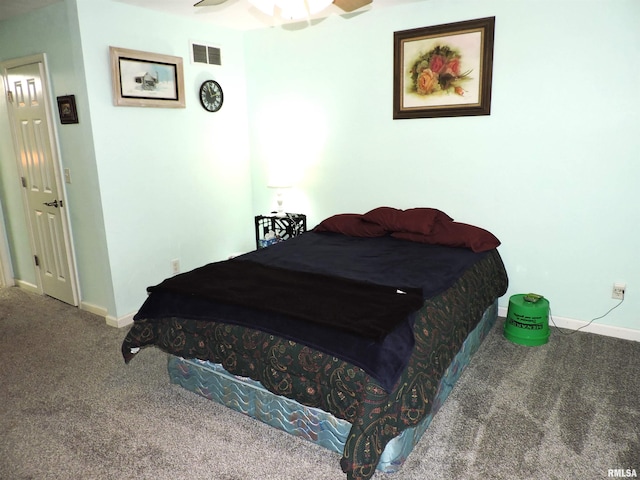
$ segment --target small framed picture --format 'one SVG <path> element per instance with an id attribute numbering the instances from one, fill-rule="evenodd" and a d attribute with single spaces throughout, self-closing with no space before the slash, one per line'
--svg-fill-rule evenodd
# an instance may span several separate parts
<path id="1" fill-rule="evenodd" d="M 111 46 L 110 51 L 114 104 L 120 106 L 156 107 L 173 108 L 185 108 L 183 61 L 181 57 L 171 56 L 120 48 Z"/>
<path id="2" fill-rule="evenodd" d="M 495 16 L 472 20 L 394 32 L 394 74 L 393 119 L 490 115 Z"/>
<path id="3" fill-rule="evenodd" d="M 67 95 L 63 96 L 58 96 L 57 100 L 60 120 L 61 124 L 75 124 L 79 123 L 74 95 Z"/>

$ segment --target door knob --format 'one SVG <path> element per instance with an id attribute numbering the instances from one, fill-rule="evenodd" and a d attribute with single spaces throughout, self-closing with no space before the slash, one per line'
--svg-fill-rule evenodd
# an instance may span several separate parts
<path id="1" fill-rule="evenodd" d="M 58 208 L 58 203 L 57 199 L 52 202 L 44 202 L 43 204 L 47 206 L 52 206 L 56 208 Z"/>

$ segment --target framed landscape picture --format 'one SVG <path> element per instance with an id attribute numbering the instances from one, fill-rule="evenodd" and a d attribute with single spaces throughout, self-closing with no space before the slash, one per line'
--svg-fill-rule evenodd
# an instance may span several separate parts
<path id="1" fill-rule="evenodd" d="M 482 115 L 490 115 L 495 16 L 479 19 L 394 32 L 394 74 L 393 119 Z"/>
<path id="2" fill-rule="evenodd" d="M 122 106 L 185 108 L 183 60 L 179 57 L 113 47 L 110 47 L 110 54 L 114 105 Z"/>

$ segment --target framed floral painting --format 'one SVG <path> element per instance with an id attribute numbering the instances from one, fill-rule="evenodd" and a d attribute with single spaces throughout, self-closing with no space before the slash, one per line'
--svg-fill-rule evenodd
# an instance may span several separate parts
<path id="1" fill-rule="evenodd" d="M 495 17 L 479 19 L 394 32 L 394 78 L 393 119 L 485 115 L 490 115 L 493 52 Z"/>

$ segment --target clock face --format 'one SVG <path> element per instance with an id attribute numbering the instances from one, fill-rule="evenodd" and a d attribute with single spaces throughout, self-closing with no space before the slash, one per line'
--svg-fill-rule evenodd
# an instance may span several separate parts
<path id="1" fill-rule="evenodd" d="M 200 86 L 200 101 L 203 107 L 206 110 L 210 112 L 216 112 L 221 108 L 223 101 L 223 93 L 219 84 L 213 80 L 207 80 Z"/>

